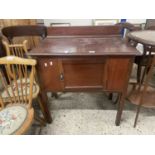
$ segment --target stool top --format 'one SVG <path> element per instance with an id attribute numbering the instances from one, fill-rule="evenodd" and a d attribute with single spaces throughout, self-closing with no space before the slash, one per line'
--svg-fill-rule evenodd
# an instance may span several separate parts
<path id="1" fill-rule="evenodd" d="M 128 37 L 129 38 L 139 43 L 141 43 L 146 45 L 155 46 L 155 30 L 143 30 L 141 31 L 137 31 L 131 32 L 127 35 Z"/>

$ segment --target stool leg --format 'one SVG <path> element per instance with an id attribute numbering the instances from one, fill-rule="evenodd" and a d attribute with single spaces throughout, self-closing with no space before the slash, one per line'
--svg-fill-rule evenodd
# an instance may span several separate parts
<path id="1" fill-rule="evenodd" d="M 149 67 L 149 70 L 147 77 L 146 75 L 146 79 L 144 84 L 144 88 L 143 88 L 141 97 L 140 102 L 138 106 L 135 120 L 134 125 L 134 127 L 136 127 L 139 114 L 140 110 L 141 107 L 143 103 L 143 99 L 146 92 L 147 91 L 148 83 L 153 73 L 153 69 L 155 62 L 155 57 L 154 57 L 152 62 L 150 66 L 149 66 L 149 62 L 147 65 L 145 69 L 145 72 L 146 72 Z M 143 80 L 145 78 L 145 74 L 144 75 Z M 141 88 L 140 86 L 139 90 L 139 92 Z"/>
<path id="2" fill-rule="evenodd" d="M 137 108 L 136 116 L 135 118 L 134 125 L 134 129 L 136 127 L 138 118 L 140 112 L 141 106 L 141 104 L 139 104 Z"/>
<path id="3" fill-rule="evenodd" d="M 140 64 L 138 64 L 137 73 L 137 83 L 140 83 L 141 79 L 140 81 L 141 75 L 141 68 L 142 68 Z"/>

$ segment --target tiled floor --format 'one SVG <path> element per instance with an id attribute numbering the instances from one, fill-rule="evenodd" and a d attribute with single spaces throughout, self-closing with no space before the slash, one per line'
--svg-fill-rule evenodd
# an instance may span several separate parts
<path id="1" fill-rule="evenodd" d="M 46 134 L 51 135 L 60 134 L 58 135 L 65 134 L 155 134 L 155 123 L 151 123 L 155 121 L 155 110 L 142 108 L 140 115 L 138 124 L 136 128 L 133 128 L 133 124 L 135 115 L 135 106 L 131 104 L 126 100 L 125 109 L 122 116 L 122 124 L 118 127 L 115 126 L 116 109 L 116 105 L 113 104 L 113 102 L 108 100 L 107 96 L 103 93 L 59 93 L 59 98 L 57 99 L 53 98 L 49 98 L 50 103 L 49 107 L 51 108 L 51 114 L 53 118 L 53 123 L 41 128 L 35 124 L 31 127 L 30 134 Z"/>

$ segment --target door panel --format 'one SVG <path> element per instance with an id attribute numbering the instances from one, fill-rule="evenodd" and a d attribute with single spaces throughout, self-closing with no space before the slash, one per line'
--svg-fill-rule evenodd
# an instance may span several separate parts
<path id="1" fill-rule="evenodd" d="M 123 89 L 126 85 L 128 81 L 129 78 L 132 65 L 132 59 L 130 58 L 119 57 L 116 57 L 112 58 L 108 58 L 107 65 L 106 63 L 107 75 L 107 90 L 119 91 L 123 90 Z"/>
<path id="2" fill-rule="evenodd" d="M 76 58 L 74 59 L 63 59 L 62 62 L 64 78 L 64 88 L 67 89 L 90 89 L 94 88 L 99 89 L 103 89 L 105 86 L 105 59 L 85 58 Z"/>
<path id="3" fill-rule="evenodd" d="M 40 78 L 40 81 L 43 87 L 46 91 L 61 91 L 63 90 L 62 85 L 60 78 L 59 61 L 58 59 L 50 58 L 39 58 L 37 68 L 38 66 L 38 74 Z"/>

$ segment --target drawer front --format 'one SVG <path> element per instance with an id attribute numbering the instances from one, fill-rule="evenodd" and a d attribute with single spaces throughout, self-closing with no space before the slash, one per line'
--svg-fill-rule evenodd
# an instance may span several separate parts
<path id="1" fill-rule="evenodd" d="M 37 68 L 40 81 L 40 85 L 41 84 L 43 89 L 47 91 L 54 91 L 52 92 L 59 91 L 63 91 L 63 87 L 62 83 L 60 79 L 59 60 L 55 58 L 40 58 L 39 57 L 38 62 Z"/>
<path id="2" fill-rule="evenodd" d="M 88 90 L 95 89 L 101 89 L 105 88 L 105 83 L 106 79 L 105 74 L 105 59 L 97 58 L 73 58 L 71 59 L 62 59 L 62 64 L 64 79 L 64 89 L 67 90 L 85 90 L 90 89 Z"/>

